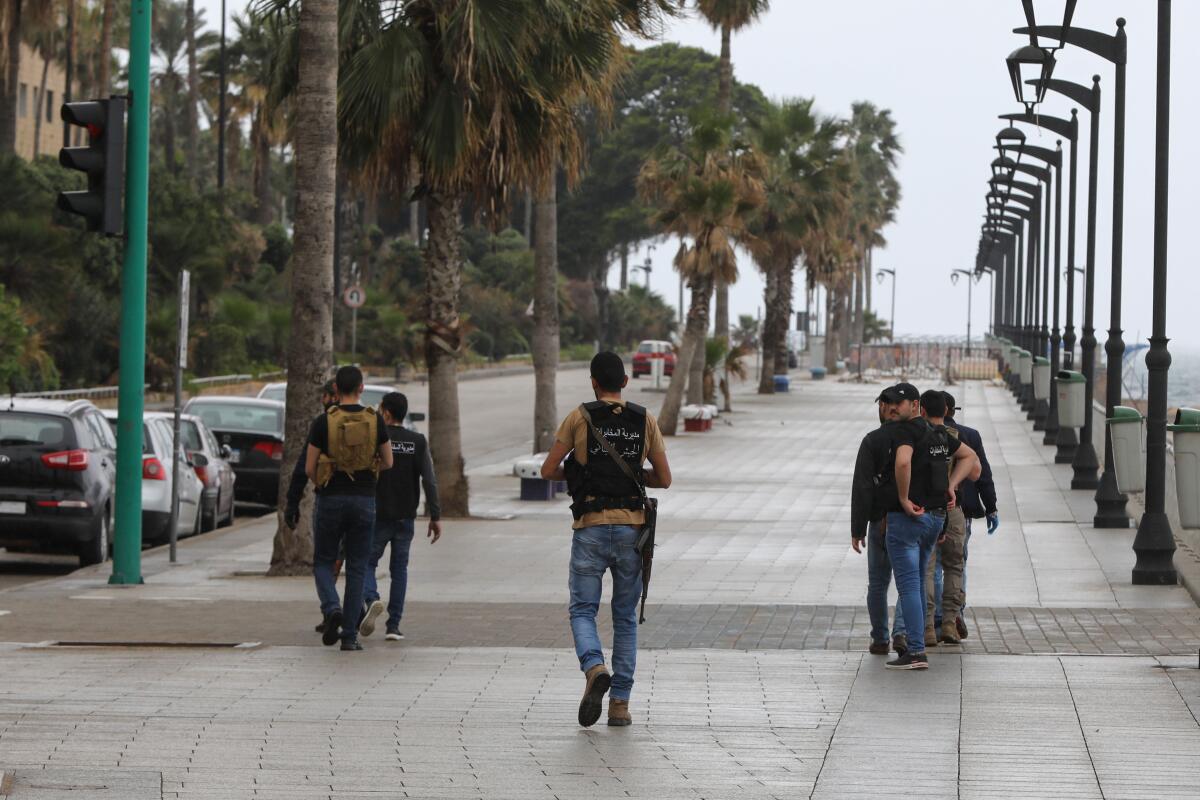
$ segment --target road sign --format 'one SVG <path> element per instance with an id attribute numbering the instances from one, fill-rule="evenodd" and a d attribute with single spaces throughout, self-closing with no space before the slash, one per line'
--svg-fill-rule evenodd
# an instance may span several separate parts
<path id="1" fill-rule="evenodd" d="M 355 309 L 362 307 L 365 303 L 366 298 L 365 291 L 360 285 L 353 285 L 346 288 L 343 294 L 343 302 L 348 308 Z"/>
<path id="2" fill-rule="evenodd" d="M 178 354 L 178 365 L 180 369 L 186 369 L 187 365 L 190 295 L 190 271 L 184 269 L 180 274 L 179 297 L 179 325 L 177 342 Z"/>

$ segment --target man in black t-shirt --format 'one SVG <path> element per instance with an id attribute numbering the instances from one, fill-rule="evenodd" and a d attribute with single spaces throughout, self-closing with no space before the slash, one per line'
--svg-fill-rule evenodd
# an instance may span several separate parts
<path id="1" fill-rule="evenodd" d="M 381 399 L 381 409 L 387 428 L 393 459 L 393 467 L 380 475 L 376 496 L 376 517 L 372 549 L 365 580 L 366 609 L 358 632 L 366 637 L 374 633 L 375 621 L 385 610 L 376 583 L 376 570 L 385 550 L 391 548 L 389 567 L 391 582 L 387 606 L 386 641 L 397 641 L 404 638 L 400 628 L 406 595 L 409 557 L 423 485 L 430 520 L 427 537 L 435 544 L 441 537 L 440 508 L 431 455 L 425 437 L 415 431 L 404 428 L 402 424 L 407 414 L 408 402 L 404 394 L 392 391 Z"/>
<path id="2" fill-rule="evenodd" d="M 892 669 L 928 669 L 923 621 L 926 609 L 925 587 L 923 578 L 931 552 L 944 527 L 947 506 L 953 502 L 955 489 L 977 468 L 978 461 L 971 449 L 947 434 L 942 426 L 931 426 L 924 418 L 915 417 L 898 426 L 895 442 L 894 486 L 896 510 L 889 511 L 886 518 L 886 544 L 900 598 L 908 637 L 908 652 L 886 665 Z M 912 384 L 902 383 L 892 389 L 900 399 L 899 410 L 906 416 L 920 407 L 920 395 Z"/>
<path id="3" fill-rule="evenodd" d="M 314 516 L 314 577 L 325 620 L 323 643 L 330 646 L 342 638 L 341 650 L 362 650 L 357 641 L 357 627 L 362 608 L 365 574 L 370 553 L 375 517 L 375 495 L 378 471 L 391 468 L 392 458 L 385 423 L 378 413 L 360 406 L 359 400 L 363 387 L 363 375 L 355 366 L 339 368 L 335 380 L 340 402 L 313 421 L 309 434 L 306 455 L 306 472 L 316 490 L 316 508 Z M 340 546 L 344 549 L 345 567 L 344 603 L 339 604 L 333 568 Z"/>

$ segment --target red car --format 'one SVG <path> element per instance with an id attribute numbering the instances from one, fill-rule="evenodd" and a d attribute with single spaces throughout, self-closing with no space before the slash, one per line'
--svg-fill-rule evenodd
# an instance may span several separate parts
<path id="1" fill-rule="evenodd" d="M 651 340 L 646 340 L 641 342 L 633 356 L 632 372 L 633 378 L 651 374 L 651 365 L 653 359 L 664 359 L 664 376 L 672 376 L 676 362 L 676 356 L 673 345 L 669 341 Z"/>

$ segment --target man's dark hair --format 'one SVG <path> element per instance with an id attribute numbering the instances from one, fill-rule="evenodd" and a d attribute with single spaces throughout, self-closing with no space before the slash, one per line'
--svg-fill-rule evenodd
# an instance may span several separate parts
<path id="1" fill-rule="evenodd" d="M 934 390 L 930 390 L 923 393 L 920 398 L 922 407 L 928 416 L 937 418 L 941 418 L 945 416 L 946 408 L 946 403 L 945 398 L 942 392 Z"/>
<path id="2" fill-rule="evenodd" d="M 624 364 L 620 356 L 610 351 L 604 351 L 596 354 L 591 361 L 590 366 L 591 377 L 595 379 L 601 389 L 606 392 L 614 393 L 621 392 L 626 376 Z"/>
<path id="3" fill-rule="evenodd" d="M 337 391 L 335 381 L 331 379 L 324 383 L 322 390 L 322 394 L 331 396 L 335 395 Z"/>
<path id="4" fill-rule="evenodd" d="M 388 412 L 389 415 L 399 423 L 403 422 L 407 414 L 408 408 L 408 400 L 404 394 L 397 392 L 392 392 L 383 396 L 380 402 L 381 409 Z"/>
<path id="5" fill-rule="evenodd" d="M 363 385 L 363 375 L 361 371 L 358 367 L 351 365 L 347 365 L 338 369 L 335 378 L 336 387 L 340 395 L 350 395 L 357 394 Z"/>
<path id="6" fill-rule="evenodd" d="M 953 395 L 944 391 L 942 393 L 946 405 L 945 416 L 947 418 L 953 418 L 956 410 L 956 401 Z"/>

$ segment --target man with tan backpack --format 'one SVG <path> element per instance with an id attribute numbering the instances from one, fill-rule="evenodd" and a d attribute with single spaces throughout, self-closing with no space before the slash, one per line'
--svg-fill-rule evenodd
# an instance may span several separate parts
<path id="1" fill-rule="evenodd" d="M 357 367 L 346 366 L 338 369 L 335 380 L 339 401 L 314 420 L 309 432 L 305 471 L 316 490 L 316 507 L 314 517 L 314 576 L 324 618 L 323 643 L 329 647 L 341 639 L 341 650 L 354 651 L 363 649 L 357 640 L 357 628 L 362 607 L 365 575 L 371 550 L 375 516 L 375 498 L 378 472 L 391 468 L 393 459 L 385 422 L 375 409 L 363 407 L 359 402 L 363 387 L 363 375 Z M 345 581 L 343 602 L 339 604 L 333 567 L 339 553 L 339 545 L 344 549 Z"/>

